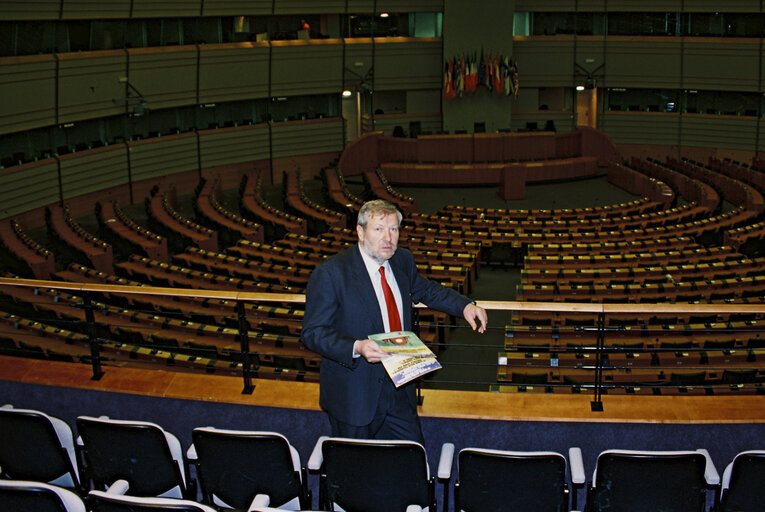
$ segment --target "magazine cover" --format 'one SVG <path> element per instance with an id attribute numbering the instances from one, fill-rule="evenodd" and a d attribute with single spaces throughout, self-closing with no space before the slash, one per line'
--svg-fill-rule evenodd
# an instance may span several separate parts
<path id="1" fill-rule="evenodd" d="M 387 333 L 373 334 L 368 337 L 376 342 L 384 351 L 390 353 L 390 357 L 385 358 L 381 361 L 386 371 L 397 388 L 410 381 L 428 373 L 441 368 L 434 354 L 419 338 L 416 334 L 410 331 L 398 331 Z"/>

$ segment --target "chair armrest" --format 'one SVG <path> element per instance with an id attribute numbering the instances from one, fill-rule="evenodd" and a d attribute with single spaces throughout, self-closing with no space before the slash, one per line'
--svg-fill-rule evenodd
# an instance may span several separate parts
<path id="1" fill-rule="evenodd" d="M 254 511 L 258 509 L 262 509 L 268 507 L 270 503 L 270 497 L 265 494 L 257 494 L 253 499 L 247 511 Z"/>
<path id="2" fill-rule="evenodd" d="M 110 485 L 106 491 L 107 494 L 118 495 L 125 495 L 129 488 L 129 483 L 123 479 L 119 479 Z"/>
<path id="3" fill-rule="evenodd" d="M 451 478 L 451 471 L 452 467 L 455 448 L 453 443 L 443 443 L 438 465 L 437 476 L 440 480 L 447 480 Z"/>
<path id="4" fill-rule="evenodd" d="M 571 447 L 568 452 L 569 456 L 569 462 L 571 474 L 571 479 L 573 484 L 580 486 L 584 484 L 586 480 L 581 448 L 577 447 Z"/>
<path id="5" fill-rule="evenodd" d="M 188 449 L 186 453 L 186 457 L 189 462 L 196 462 L 198 458 L 195 446 L 192 444 Z"/>
<path id="6" fill-rule="evenodd" d="M 307 465 L 308 469 L 313 471 L 317 471 L 320 469 L 323 462 L 322 447 L 324 440 L 328 439 L 328 436 L 321 436 L 317 441 L 309 458 Z"/>
<path id="7" fill-rule="evenodd" d="M 705 474 L 705 478 L 708 485 L 715 486 L 720 484 L 720 477 L 712 460 L 710 455 L 706 449 L 697 449 L 696 451 L 703 454 L 706 460 Z"/>

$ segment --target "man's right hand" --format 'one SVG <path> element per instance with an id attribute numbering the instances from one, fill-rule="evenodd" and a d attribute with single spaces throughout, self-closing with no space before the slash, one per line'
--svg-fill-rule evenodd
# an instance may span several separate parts
<path id="1" fill-rule="evenodd" d="M 360 355 L 365 358 L 368 363 L 379 363 L 383 358 L 391 356 L 382 350 L 377 343 L 370 339 L 365 339 L 363 340 L 357 340 L 354 344 L 354 353 Z"/>

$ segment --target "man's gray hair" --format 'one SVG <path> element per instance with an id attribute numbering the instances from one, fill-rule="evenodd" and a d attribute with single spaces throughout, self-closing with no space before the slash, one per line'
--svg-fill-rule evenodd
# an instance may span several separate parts
<path id="1" fill-rule="evenodd" d="M 388 201 L 380 199 L 365 202 L 360 209 L 357 219 L 357 224 L 363 227 L 366 227 L 368 221 L 371 217 L 384 216 L 395 213 L 397 217 L 400 226 L 402 219 L 402 215 L 395 205 Z"/>

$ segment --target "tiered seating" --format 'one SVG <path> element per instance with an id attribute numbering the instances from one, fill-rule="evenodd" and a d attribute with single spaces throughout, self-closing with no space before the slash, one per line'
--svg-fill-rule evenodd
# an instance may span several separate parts
<path id="1" fill-rule="evenodd" d="M 264 241 L 264 231 L 263 226 L 244 218 L 225 209 L 220 203 L 218 199 L 220 184 L 220 176 L 213 180 L 203 180 L 200 187 L 194 204 L 197 215 L 207 220 L 211 228 L 215 229 L 222 244 L 228 245 L 239 239 L 244 239 L 259 242 Z"/>
<path id="2" fill-rule="evenodd" d="M 386 178 L 379 169 L 372 171 L 366 171 L 363 175 L 366 183 L 369 189 L 370 194 L 378 198 L 386 200 L 396 205 L 406 217 L 417 210 L 417 206 L 415 198 L 402 194 L 394 190 L 388 182 Z"/>
<path id="3" fill-rule="evenodd" d="M 235 301 L 202 297 L 184 298 L 153 295 L 149 298 L 134 294 L 102 293 L 102 300 L 112 305 L 124 306 L 145 311 L 156 311 L 166 316 L 185 319 L 200 323 L 214 323 L 237 328 L 239 320 Z M 250 329 L 268 333 L 299 335 L 303 316 L 303 311 L 299 305 L 284 306 L 277 303 L 248 303 L 244 303 L 245 317 Z M 105 273 L 77 264 L 72 264 L 68 270 L 57 272 L 56 276 L 63 281 L 100 283 L 127 286 L 145 286 L 141 282 L 129 280 Z"/>
<path id="4" fill-rule="evenodd" d="M 733 247 L 738 251 L 744 254 L 755 256 L 765 253 L 765 223 L 759 222 L 726 231 L 724 235 L 724 243 Z"/>
<path id="5" fill-rule="evenodd" d="M 160 236 L 138 225 L 126 216 L 116 202 L 112 201 L 96 202 L 96 215 L 102 228 L 114 234 L 117 240 L 112 239 L 112 245 L 118 245 L 120 240 L 126 241 L 128 246 L 140 248 L 148 257 L 164 261 L 168 261 L 168 252 L 167 239 Z"/>
<path id="6" fill-rule="evenodd" d="M 666 313 L 657 310 L 655 317 L 617 314 L 607 324 L 601 358 L 604 393 L 647 393 L 651 394 L 697 392 L 704 394 L 735 393 L 762 393 L 765 374 L 761 363 L 765 358 L 765 341 L 760 338 L 761 319 L 716 321 L 715 316 L 696 319 L 691 315 Z M 505 352 L 499 354 L 498 382 L 511 384 L 510 391 L 578 392 L 594 387 L 596 380 L 595 369 L 597 338 L 594 315 L 581 313 L 575 321 L 574 314 L 560 315 L 570 322 L 566 325 L 507 325 L 506 330 Z M 624 325 L 630 318 L 641 323 Z"/>
<path id="7" fill-rule="evenodd" d="M 645 253 L 672 250 L 679 247 L 690 248 L 699 246 L 689 237 L 666 238 L 617 242 L 606 242 L 563 244 L 532 244 L 527 247 L 527 254 L 531 256 L 538 255 L 569 256 L 578 255 L 595 255 Z"/>
<path id="8" fill-rule="evenodd" d="M 40 279 L 50 279 L 51 274 L 55 271 L 55 261 L 53 253 L 46 249 L 26 235 L 19 224 L 14 218 L 0 220 L 0 242 L 20 261 L 25 263 L 32 272 L 35 278 Z"/>
<path id="9" fill-rule="evenodd" d="M 364 200 L 352 194 L 348 188 L 344 178 L 338 169 L 333 167 L 328 167 L 322 170 L 322 175 L 328 196 L 335 204 L 338 210 L 344 212 L 348 220 L 349 226 L 355 222 L 359 210 L 364 203 Z"/>
<path id="10" fill-rule="evenodd" d="M 629 167 L 639 171 L 651 177 L 666 183 L 670 186 L 688 201 L 693 201 L 703 207 L 707 208 L 711 211 L 716 211 L 720 204 L 720 196 L 714 188 L 710 185 L 672 169 L 652 159 L 644 160 L 633 157 L 630 162 Z"/>
<path id="11" fill-rule="evenodd" d="M 301 293 L 285 285 L 276 283 L 257 282 L 247 279 L 230 277 L 208 272 L 204 272 L 162 262 L 139 256 L 133 255 L 128 262 L 117 263 L 116 269 L 130 276 L 159 287 L 168 286 L 175 286 L 183 288 L 229 290 L 242 290 L 250 292 L 279 293 Z"/>
<path id="12" fill-rule="evenodd" d="M 765 201 L 761 193 L 753 186 L 743 181 L 728 176 L 687 159 L 679 160 L 672 158 L 667 158 L 666 165 L 677 170 L 711 185 L 722 194 L 722 198 L 735 205 L 760 213 L 765 209 Z"/>
<path id="13" fill-rule="evenodd" d="M 517 299 L 528 301 L 607 302 L 651 303 L 668 302 L 710 302 L 747 297 L 758 297 L 765 296 L 765 274 L 751 276 L 726 279 L 706 279 L 699 281 L 684 281 L 678 282 L 668 279 L 662 283 L 646 282 L 631 284 L 595 284 L 581 285 L 577 284 L 561 285 L 517 285 Z"/>
<path id="14" fill-rule="evenodd" d="M 263 199 L 261 191 L 261 176 L 259 172 L 254 179 L 247 174 L 243 175 L 240 187 L 240 210 L 244 216 L 248 216 L 261 223 L 264 227 L 265 239 L 271 240 L 280 238 L 287 233 L 308 234 L 307 219 L 294 216 L 273 207 Z"/>
<path id="15" fill-rule="evenodd" d="M 110 245 L 87 232 L 71 217 L 68 206 L 52 205 L 46 208 L 46 219 L 50 234 L 86 258 L 95 268 L 107 272 L 113 271 L 113 249 Z"/>
<path id="16" fill-rule="evenodd" d="M 305 195 L 301 178 L 299 171 L 284 171 L 285 193 L 285 205 L 293 211 L 307 218 L 309 223 L 308 230 L 312 233 L 319 233 L 325 231 L 329 226 L 342 227 L 346 226 L 347 220 L 346 215 L 324 207 L 312 201 Z"/>
<path id="17" fill-rule="evenodd" d="M 95 302 L 95 320 L 102 329 L 101 336 L 113 340 L 170 352 L 178 352 L 205 358 L 215 361 L 221 359 L 235 362 L 241 358 L 241 345 L 238 335 L 238 329 L 210 324 L 204 324 L 148 312 L 116 307 L 101 303 Z M 250 349 L 262 366 L 267 366 L 302 370 L 318 368 L 320 357 L 305 348 L 296 336 L 274 334 L 255 331 L 249 333 Z M 3 291 L 17 300 L 25 302 L 37 311 L 51 312 L 64 321 L 84 325 L 85 317 L 81 297 L 51 289 L 34 289 L 19 287 L 5 287 Z"/>
<path id="18" fill-rule="evenodd" d="M 686 265 L 590 268 L 564 269 L 522 269 L 521 278 L 524 286 L 547 285 L 587 285 L 642 284 L 679 281 L 698 281 L 706 279 L 719 279 L 759 275 L 762 271 L 765 258 L 745 259 L 730 262 L 721 262 Z"/>
<path id="19" fill-rule="evenodd" d="M 218 238 L 216 232 L 181 216 L 176 210 L 175 189 L 163 187 L 155 191 L 150 199 L 147 199 L 148 205 L 147 212 L 156 226 L 154 229 L 163 231 L 165 236 L 173 238 L 171 252 L 190 243 L 207 250 L 217 250 L 218 244 Z"/>
<path id="20" fill-rule="evenodd" d="M 725 246 L 705 248 L 691 244 L 686 248 L 677 250 L 645 251 L 600 254 L 596 253 L 564 255 L 529 254 L 525 259 L 525 269 L 546 268 L 559 269 L 604 268 L 626 266 L 634 267 L 639 264 L 654 266 L 666 265 L 711 264 L 738 261 L 742 256 L 730 247 Z M 685 247 L 683 244 L 677 247 Z"/>
<path id="21" fill-rule="evenodd" d="M 446 205 L 440 210 L 440 214 L 458 218 L 492 219 L 497 220 L 541 220 L 597 220 L 605 218 L 639 215 L 657 211 L 661 206 L 658 202 L 649 201 L 646 197 L 629 202 L 613 205 L 609 205 L 571 209 L 554 209 L 550 210 L 538 209 L 501 209 L 453 205 Z"/>
<path id="22" fill-rule="evenodd" d="M 405 236 L 399 240 L 399 246 L 409 248 L 418 264 L 429 265 L 442 265 L 464 267 L 470 270 L 472 276 L 470 285 L 472 290 L 472 281 L 479 276 L 479 256 L 480 248 L 474 244 L 468 244 L 465 248 L 455 243 L 449 250 L 442 244 L 435 240 L 416 239 L 412 240 Z M 321 238 L 339 241 L 351 245 L 358 240 L 356 232 L 350 229 L 333 228 L 321 236 Z"/>
<path id="23" fill-rule="evenodd" d="M 560 233 L 590 233 L 611 232 L 621 230 L 636 230 L 678 225 L 706 217 L 710 211 L 690 203 L 681 207 L 639 215 L 593 219 L 560 219 L 538 220 L 534 219 L 510 220 L 491 218 L 458 217 L 441 215 L 429 215 L 414 213 L 407 218 L 407 224 L 411 223 L 416 226 L 431 227 L 439 229 L 453 230 L 462 228 L 475 231 L 493 230 L 502 232 L 551 234 Z"/>
<path id="24" fill-rule="evenodd" d="M 234 277 L 244 278 L 259 282 L 270 282 L 297 289 L 304 288 L 308 281 L 311 272 L 307 269 L 262 262 L 251 259 L 232 256 L 221 253 L 205 251 L 197 248 L 189 248 L 185 253 L 173 255 L 175 260 L 189 267 Z"/>
<path id="25" fill-rule="evenodd" d="M 280 245 L 264 244 L 240 240 L 237 245 L 226 249 L 227 253 L 235 255 L 239 257 L 277 264 L 290 266 L 307 269 L 312 269 L 326 258 L 326 254 L 306 251 Z"/>

